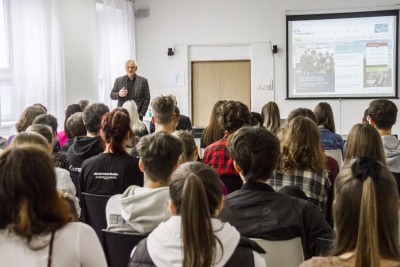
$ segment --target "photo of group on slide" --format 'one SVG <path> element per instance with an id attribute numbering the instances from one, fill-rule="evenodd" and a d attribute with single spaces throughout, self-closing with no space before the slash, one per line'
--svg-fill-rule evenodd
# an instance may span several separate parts
<path id="1" fill-rule="evenodd" d="M 318 49 L 318 53 L 316 49 L 304 49 L 303 53 L 300 57 L 300 59 L 296 67 L 297 72 L 303 74 L 326 73 L 334 73 L 335 70 L 334 53 L 327 50 L 323 51 L 323 49 Z"/>
<path id="2" fill-rule="evenodd" d="M 366 87 L 388 87 L 392 85 L 392 83 L 391 70 L 383 71 L 369 71 L 368 68 L 365 72 L 364 85 Z"/>

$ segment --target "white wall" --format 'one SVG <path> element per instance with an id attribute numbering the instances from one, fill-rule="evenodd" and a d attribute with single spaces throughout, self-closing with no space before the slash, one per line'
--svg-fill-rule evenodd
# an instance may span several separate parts
<path id="1" fill-rule="evenodd" d="M 306 10 L 313 9 L 334 10 L 346 8 L 353 8 L 374 7 L 378 5 L 378 0 L 340 0 L 332 1 L 310 0 L 288 0 L 282 1 L 260 0 L 204 0 L 200 1 L 192 0 L 136 0 L 136 9 L 147 8 L 151 11 L 148 18 L 136 18 L 137 48 L 138 73 L 148 78 L 152 97 L 156 96 L 162 93 L 173 93 L 178 96 L 178 103 L 183 114 L 190 114 L 190 61 L 196 58 L 203 59 L 234 59 L 247 58 L 251 60 L 252 82 L 251 110 L 259 112 L 265 103 L 275 98 L 281 110 L 281 116 L 286 117 L 292 109 L 299 107 L 313 108 L 320 101 L 286 100 L 286 41 L 285 10 Z M 354 124 L 360 122 L 362 115 L 371 100 L 328 100 L 334 111 L 337 131 L 346 135 Z M 168 86 L 165 81 L 165 72 L 170 70 L 183 70 L 185 74 L 185 86 Z M 275 56 L 275 92 L 257 89 L 257 85 L 266 85 L 273 78 L 272 57 L 268 42 L 278 45 L 279 51 Z M 394 5 L 400 2 L 392 0 L 380 0 L 379 5 Z M 167 48 L 175 46 L 175 56 L 167 57 Z M 399 124 L 394 127 L 394 133 L 400 133 Z M 400 100 L 393 101 L 399 106 Z"/>

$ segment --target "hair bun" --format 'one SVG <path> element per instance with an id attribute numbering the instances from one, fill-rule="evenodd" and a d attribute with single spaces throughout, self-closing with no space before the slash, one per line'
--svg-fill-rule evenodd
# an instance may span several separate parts
<path id="1" fill-rule="evenodd" d="M 351 169 L 354 176 L 358 178 L 362 181 L 365 181 L 369 176 L 373 179 L 375 180 L 378 176 L 381 168 L 381 166 L 379 162 L 369 157 L 358 157 L 352 165 Z"/>

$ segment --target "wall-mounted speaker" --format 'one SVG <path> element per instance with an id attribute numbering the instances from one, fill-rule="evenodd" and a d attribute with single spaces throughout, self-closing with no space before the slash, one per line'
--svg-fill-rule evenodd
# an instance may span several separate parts
<path id="1" fill-rule="evenodd" d="M 147 8 L 145 9 L 140 9 L 136 10 L 135 15 L 138 18 L 145 18 L 149 17 L 149 9 Z"/>

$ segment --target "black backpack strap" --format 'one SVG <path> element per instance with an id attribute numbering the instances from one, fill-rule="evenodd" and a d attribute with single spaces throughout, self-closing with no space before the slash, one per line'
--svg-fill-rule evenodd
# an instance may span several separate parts
<path id="1" fill-rule="evenodd" d="M 225 265 L 225 267 L 237 267 L 235 266 L 241 267 L 246 266 L 253 267 L 254 265 L 254 261 L 253 250 L 259 253 L 266 253 L 264 249 L 257 244 L 256 242 L 245 237 L 241 237 L 239 241 L 239 243 L 234 252 L 229 260 Z"/>
<path id="2" fill-rule="evenodd" d="M 256 242 L 246 237 L 241 236 L 238 246 L 242 246 L 249 247 L 253 250 L 261 254 L 266 254 L 267 252 Z"/>
<path id="3" fill-rule="evenodd" d="M 51 267 L 52 265 L 53 250 L 53 246 L 55 231 L 53 230 L 51 234 L 51 237 L 49 245 L 49 251 L 48 256 L 47 267 Z"/>
<path id="4" fill-rule="evenodd" d="M 147 238 L 145 238 L 139 242 L 136 247 L 136 249 L 129 261 L 128 267 L 156 267 L 150 257 L 147 248 Z"/>

